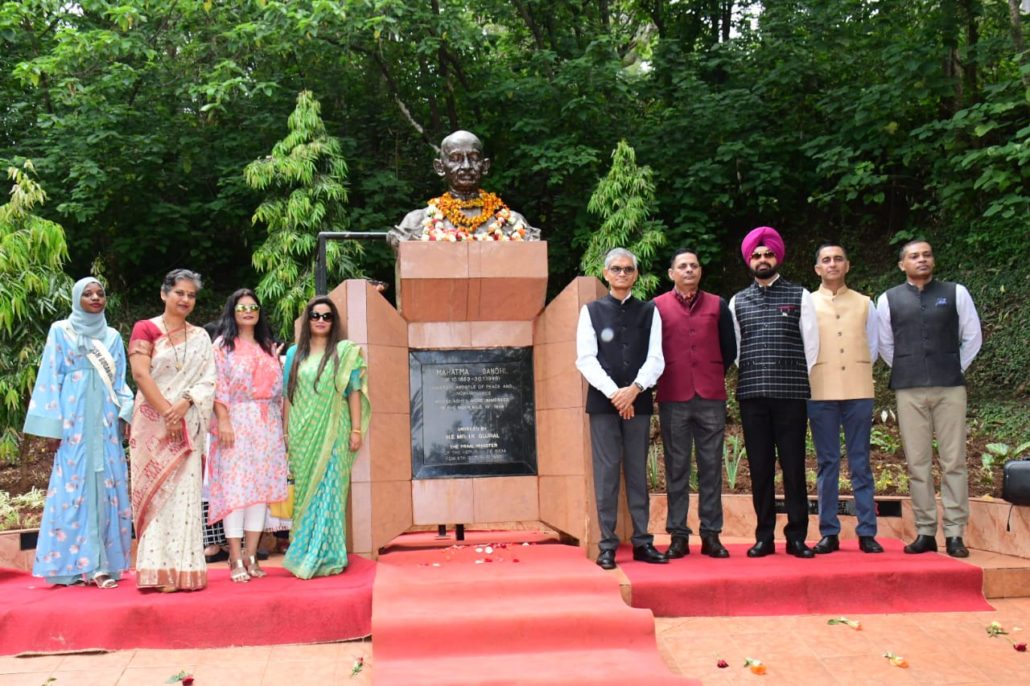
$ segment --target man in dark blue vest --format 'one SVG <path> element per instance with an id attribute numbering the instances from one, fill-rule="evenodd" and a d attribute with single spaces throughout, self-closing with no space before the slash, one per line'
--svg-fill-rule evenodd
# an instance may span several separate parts
<path id="1" fill-rule="evenodd" d="M 778 270 L 785 257 L 785 246 L 780 234 L 772 227 L 759 227 L 748 233 L 741 245 L 742 255 L 754 279 L 753 283 L 732 298 L 729 305 L 737 332 L 739 373 L 736 396 L 738 400 L 752 484 L 752 494 L 756 517 L 756 543 L 747 552 L 748 557 L 763 557 L 774 553 L 775 507 L 774 479 L 777 455 L 781 466 L 788 522 L 784 530 L 788 553 L 800 558 L 813 558 L 815 553 L 805 544 L 808 527 L 807 487 L 805 477 L 806 400 L 810 397 L 809 372 L 819 356 L 819 331 L 811 293 L 779 276 Z"/>
<path id="2" fill-rule="evenodd" d="M 620 541 L 615 531 L 621 472 L 625 474 L 628 506 L 633 529 L 633 559 L 650 563 L 668 563 L 668 558 L 653 547 L 653 537 L 648 533 L 649 505 L 646 464 L 653 399 L 651 390 L 663 370 L 661 320 L 653 303 L 640 301 L 630 293 L 638 277 L 636 256 L 624 249 L 616 247 L 605 256 L 604 277 L 610 287 L 609 294 L 584 306 L 581 311 L 577 331 L 577 367 L 589 384 L 586 407 L 590 423 L 594 484 L 600 532 L 598 565 L 605 569 L 615 568 L 615 553 Z"/>
<path id="3" fill-rule="evenodd" d="M 932 475 L 933 437 L 937 438 L 941 478 L 941 499 L 943 507 L 943 525 L 947 553 L 955 558 L 969 555 L 962 538 L 969 514 L 966 456 L 966 394 L 964 373 L 979 352 L 982 342 L 979 318 L 968 290 L 963 285 L 932 279 L 935 263 L 931 244 L 917 239 L 906 244 L 900 251 L 899 269 L 905 273 L 907 282 L 889 290 L 877 300 L 880 357 L 891 367 L 890 387 L 896 391 L 899 427 L 908 466 L 913 511 L 918 535 L 903 551 L 914 554 L 936 551 L 938 522 L 934 483 Z"/>

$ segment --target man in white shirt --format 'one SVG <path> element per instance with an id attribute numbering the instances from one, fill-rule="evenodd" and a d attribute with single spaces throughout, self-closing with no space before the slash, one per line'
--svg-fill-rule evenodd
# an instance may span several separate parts
<path id="1" fill-rule="evenodd" d="M 932 247 L 927 241 L 914 240 L 901 247 L 898 267 L 906 276 L 906 282 L 889 290 L 878 299 L 880 357 L 891 367 L 890 387 L 896 391 L 899 427 L 908 466 L 913 509 L 918 537 L 903 550 L 911 554 L 935 552 L 938 523 L 934 484 L 932 476 L 933 438 L 937 439 L 942 484 L 943 524 L 947 553 L 955 558 L 969 555 L 962 538 L 969 514 L 966 456 L 966 394 L 964 373 L 978 353 L 982 344 L 980 321 L 968 290 L 963 285 L 932 279 L 935 263 Z"/>
<path id="2" fill-rule="evenodd" d="M 632 295 L 632 288 L 638 277 L 637 257 L 627 250 L 616 247 L 605 256 L 604 277 L 610 288 L 609 294 L 584 306 L 581 311 L 577 331 L 577 367 L 589 384 L 586 408 L 590 423 L 595 493 L 600 531 L 598 565 L 605 569 L 615 569 L 615 553 L 620 541 L 615 531 L 621 472 L 625 473 L 628 506 L 633 528 L 633 559 L 650 563 L 668 563 L 667 557 L 653 547 L 653 536 L 648 533 L 649 505 L 646 464 L 653 399 L 651 390 L 664 369 L 661 320 L 653 303 L 641 301 Z"/>
<path id="3" fill-rule="evenodd" d="M 841 456 L 840 434 L 843 429 L 857 522 L 858 548 L 865 553 L 882 553 L 884 548 L 876 541 L 877 523 L 874 496 L 874 482 L 869 460 L 874 394 L 872 367 L 877 355 L 877 313 L 870 298 L 848 288 L 844 280 L 851 264 L 843 247 L 829 242 L 816 251 L 815 271 L 820 276 L 821 285 L 812 295 L 819 326 L 820 345 L 818 358 L 810 373 L 811 398 L 806 405 L 818 464 L 817 483 L 821 540 L 812 548 L 816 554 L 828 554 L 839 550 L 840 521 L 838 515 L 840 462 Z"/>

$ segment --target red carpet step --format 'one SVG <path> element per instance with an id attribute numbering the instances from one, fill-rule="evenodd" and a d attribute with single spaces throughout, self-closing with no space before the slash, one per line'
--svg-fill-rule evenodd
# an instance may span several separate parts
<path id="1" fill-rule="evenodd" d="M 122 580 L 118 589 L 103 590 L 92 587 L 57 588 L 48 586 L 41 580 L 19 571 L 0 569 L 0 655 L 27 652 L 61 652 L 94 649 L 110 650 L 140 648 L 177 649 L 326 642 L 364 637 L 370 634 L 372 587 L 376 564 L 352 554 L 349 567 L 342 575 L 301 581 L 282 568 L 264 567 L 269 576 L 242 584 L 231 583 L 228 569 L 220 564 L 209 571 L 209 586 L 201 591 L 164 594 L 155 591 L 139 592 L 132 576 Z"/>
<path id="2" fill-rule="evenodd" d="M 376 685 L 489 684 L 589 684 L 619 686 L 630 684 L 698 684 L 672 674 L 658 655 L 652 613 L 627 607 L 620 597 L 617 577 L 602 571 L 577 548 L 559 545 L 499 543 L 489 549 L 484 545 L 390 553 L 379 558 L 374 592 L 372 623 Z"/>
<path id="3" fill-rule="evenodd" d="M 633 606 L 652 610 L 656 616 L 725 616 L 978 611 L 993 610 L 983 596 L 983 573 L 979 567 L 939 554 L 905 555 L 901 540 L 879 539 L 886 551 L 882 554 L 864 554 L 857 549 L 857 541 L 843 541 L 841 551 L 804 560 L 786 554 L 783 542 L 777 542 L 775 555 L 754 559 L 745 557 L 749 544 L 729 544 L 730 559 L 715 559 L 700 555 L 700 545 L 691 544 L 691 554 L 662 566 L 633 562 L 630 548 L 623 546 L 617 554 L 617 563 L 631 582 Z"/>

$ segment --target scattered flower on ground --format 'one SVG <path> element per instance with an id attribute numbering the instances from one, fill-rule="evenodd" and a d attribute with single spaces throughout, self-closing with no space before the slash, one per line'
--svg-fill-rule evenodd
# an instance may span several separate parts
<path id="1" fill-rule="evenodd" d="M 831 619 L 826 622 L 830 625 L 844 624 L 855 630 L 861 630 L 862 626 L 860 622 L 856 620 L 851 620 L 846 617 L 843 616 Z"/>
<path id="2" fill-rule="evenodd" d="M 895 654 L 891 652 L 884 652 L 883 657 L 887 659 L 891 665 L 901 668 L 908 668 L 909 664 L 904 657 Z"/>
<path id="3" fill-rule="evenodd" d="M 766 665 L 760 660 L 746 657 L 744 666 L 749 668 L 752 673 L 758 675 L 764 675 L 767 671 Z"/>

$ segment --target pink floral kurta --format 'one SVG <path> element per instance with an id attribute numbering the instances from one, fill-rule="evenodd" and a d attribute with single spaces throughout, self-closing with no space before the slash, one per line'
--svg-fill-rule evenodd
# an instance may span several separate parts
<path id="1" fill-rule="evenodd" d="M 228 409 L 235 437 L 233 448 L 224 448 L 217 439 L 217 420 L 212 420 L 212 436 L 209 471 L 209 523 L 217 522 L 233 511 L 253 504 L 283 501 L 287 495 L 287 463 L 282 424 L 282 370 L 278 357 L 264 353 L 257 344 L 237 339 L 232 353 L 222 346 L 222 338 L 218 338 L 214 343 L 217 378 L 215 401 Z"/>

